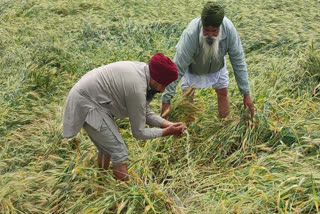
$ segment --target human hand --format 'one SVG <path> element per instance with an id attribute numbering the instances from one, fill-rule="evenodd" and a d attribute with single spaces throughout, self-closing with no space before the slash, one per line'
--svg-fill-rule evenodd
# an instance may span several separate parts
<path id="1" fill-rule="evenodd" d="M 245 94 L 243 99 L 244 109 L 247 109 L 248 106 L 251 113 L 251 116 L 253 119 L 254 115 L 254 105 L 249 94 L 246 95 Z"/>
<path id="2" fill-rule="evenodd" d="M 185 126 L 180 122 L 176 123 L 173 123 L 169 126 L 163 130 L 163 136 L 173 135 L 178 138 L 182 137 L 184 133 L 187 128 L 186 126 Z"/>
<path id="3" fill-rule="evenodd" d="M 174 135 L 176 138 L 181 138 L 184 134 L 187 129 L 188 128 L 181 123 L 182 122 L 176 122 L 178 123 L 174 123 L 173 125 L 178 124 L 176 125 L 180 127 L 180 129 L 181 129 L 179 133 Z M 179 126 L 180 124 L 182 126 Z"/>
<path id="4" fill-rule="evenodd" d="M 165 119 L 167 119 L 168 118 L 170 114 L 170 110 L 171 108 L 170 103 L 162 103 L 162 106 L 160 116 L 164 118 Z"/>

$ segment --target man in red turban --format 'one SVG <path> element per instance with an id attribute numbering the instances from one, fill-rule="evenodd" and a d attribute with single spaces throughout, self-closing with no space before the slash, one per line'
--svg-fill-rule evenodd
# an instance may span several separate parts
<path id="1" fill-rule="evenodd" d="M 115 118 L 122 118 L 129 117 L 132 133 L 135 138 L 140 139 L 151 139 L 166 136 L 173 135 L 177 137 L 181 137 L 187 128 L 181 123 L 173 123 L 160 117 L 150 110 L 149 103 L 155 93 L 163 92 L 166 86 L 178 78 L 177 68 L 173 62 L 167 57 L 162 54 L 158 53 L 151 57 L 149 65 L 143 62 L 129 61 L 124 61 L 112 63 L 95 69 L 84 75 L 74 86 L 69 93 L 66 101 L 63 125 L 63 137 L 68 138 L 75 137 L 82 127 L 83 127 L 97 148 L 98 152 L 98 166 L 104 169 L 108 169 L 111 160 L 114 174 L 117 180 L 128 181 L 128 176 L 127 163 L 129 159 L 127 147 L 122 138 L 116 125 Z M 151 126 L 156 128 L 146 128 L 146 124 Z"/>

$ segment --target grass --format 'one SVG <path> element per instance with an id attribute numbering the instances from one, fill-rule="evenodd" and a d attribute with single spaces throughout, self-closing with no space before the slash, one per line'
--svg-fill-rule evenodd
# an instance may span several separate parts
<path id="1" fill-rule="evenodd" d="M 138 141 L 132 137 L 127 120 L 118 120 L 121 133 L 129 147 L 131 161 L 129 167 L 131 183 L 126 184 L 115 181 L 110 170 L 104 175 L 97 170 L 95 148 L 83 130 L 76 138 L 76 142 L 62 138 L 62 119 L 64 102 L 69 90 L 84 73 L 98 66 L 120 60 L 135 60 L 147 62 L 153 53 L 161 52 L 173 58 L 175 52 L 174 48 L 183 30 L 191 19 L 199 15 L 204 1 L 116 1 L 40 1 L 36 0 L 18 1 L 2 0 L 0 4 L 0 200 L 0 213 L 318 213 L 320 200 L 320 163 L 319 158 L 320 144 L 319 79 L 320 65 L 319 14 L 320 2 L 312 0 L 301 1 L 295 0 L 269 1 L 259 2 L 250 0 L 224 1 L 227 16 L 233 21 L 240 35 L 246 56 L 252 95 L 255 104 L 256 116 L 252 121 L 246 122 L 248 112 L 243 110 L 242 98 L 239 94 L 229 61 L 227 65 L 230 76 L 229 94 L 231 106 L 230 117 L 221 121 L 217 115 L 216 95 L 212 89 L 196 90 L 194 105 L 188 105 L 183 101 L 180 88 L 173 102 L 173 111 L 170 119 L 174 121 L 185 121 L 185 116 L 193 112 L 195 121 L 188 125 L 188 133 L 181 140 L 170 137 L 144 141 Z M 152 104 L 152 110 L 160 113 L 160 96 Z"/>

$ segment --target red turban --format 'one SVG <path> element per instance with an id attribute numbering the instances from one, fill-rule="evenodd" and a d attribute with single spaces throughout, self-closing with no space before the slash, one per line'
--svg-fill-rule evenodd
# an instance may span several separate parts
<path id="1" fill-rule="evenodd" d="M 149 65 L 150 73 L 151 78 L 155 80 L 157 82 L 163 85 L 167 85 L 174 81 L 178 79 L 178 73 L 177 68 L 175 64 L 171 59 L 160 53 L 156 53 L 151 57 Z"/>

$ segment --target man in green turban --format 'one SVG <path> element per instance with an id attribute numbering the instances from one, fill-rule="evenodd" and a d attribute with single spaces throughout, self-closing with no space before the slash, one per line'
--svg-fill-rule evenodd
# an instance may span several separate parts
<path id="1" fill-rule="evenodd" d="M 243 97 L 244 109 L 249 108 L 253 117 L 254 115 L 254 106 L 250 96 L 250 90 L 248 80 L 248 73 L 243 50 L 239 36 L 234 26 L 230 20 L 224 16 L 224 8 L 215 2 L 207 2 L 204 7 L 200 16 L 192 20 L 182 34 L 176 48 L 176 53 L 173 61 L 177 66 L 179 75 L 177 80 L 168 85 L 162 96 L 162 108 L 161 113 L 169 112 L 170 106 L 170 100 L 174 97 L 177 84 L 181 79 L 181 87 L 185 94 L 189 89 L 192 101 L 195 88 L 202 88 L 213 87 L 217 93 L 218 103 L 218 109 L 219 115 L 222 119 L 227 116 L 230 108 L 228 96 L 228 85 L 229 81 L 228 72 L 226 68 L 226 60 L 225 55 L 228 54 L 234 71 L 236 81 L 239 89 Z M 170 114 L 165 114 L 165 118 Z"/>

